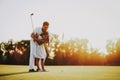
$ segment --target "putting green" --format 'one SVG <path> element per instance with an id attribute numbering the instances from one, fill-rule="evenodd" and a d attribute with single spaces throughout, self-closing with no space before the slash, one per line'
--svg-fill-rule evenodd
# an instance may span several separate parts
<path id="1" fill-rule="evenodd" d="M 120 66 L 46 66 L 46 69 L 50 72 L 28 72 L 28 66 L 11 65 L 0 65 L 0 80 L 120 80 Z"/>

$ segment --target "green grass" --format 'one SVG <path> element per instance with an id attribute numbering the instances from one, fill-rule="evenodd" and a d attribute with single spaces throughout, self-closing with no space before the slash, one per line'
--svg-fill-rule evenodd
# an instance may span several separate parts
<path id="1" fill-rule="evenodd" d="M 50 72 L 28 72 L 28 66 L 24 66 L 12 65 L 0 65 L 0 80 L 120 80 L 120 67 L 118 66 L 46 66 L 46 69 Z"/>

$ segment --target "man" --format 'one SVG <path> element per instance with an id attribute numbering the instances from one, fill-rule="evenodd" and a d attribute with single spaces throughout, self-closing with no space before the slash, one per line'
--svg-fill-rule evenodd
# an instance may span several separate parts
<path id="1" fill-rule="evenodd" d="M 45 43 L 49 43 L 49 32 L 47 31 L 49 27 L 49 23 L 46 21 L 44 22 L 43 23 L 42 28 L 39 27 L 35 29 L 33 33 L 31 35 L 32 40 L 30 42 L 30 52 L 29 67 L 29 72 L 35 72 L 34 67 L 35 58 L 36 60 L 37 71 L 41 71 L 39 72 L 44 71 L 46 71 L 44 67 L 44 63 L 47 55 L 46 52 L 44 45 Z M 47 38 L 44 36 L 47 35 Z"/>

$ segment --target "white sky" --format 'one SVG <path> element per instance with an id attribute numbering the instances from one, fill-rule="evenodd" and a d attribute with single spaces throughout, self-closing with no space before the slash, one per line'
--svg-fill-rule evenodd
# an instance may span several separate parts
<path id="1" fill-rule="evenodd" d="M 120 38 L 120 0 L 0 0 L 0 42 L 2 41 L 6 41 L 10 39 L 16 40 L 29 39 L 30 39 L 30 36 L 29 36 L 32 30 L 30 19 L 30 13 L 34 13 L 33 19 L 34 23 L 34 26 L 41 26 L 42 22 L 47 20 L 48 21 L 50 22 L 50 29 L 49 29 L 52 33 L 56 33 L 60 35 L 61 36 L 64 32 L 65 37 L 64 40 L 67 40 L 71 38 L 87 38 L 89 41 L 92 47 L 95 47 L 99 49 L 104 52 L 106 40 L 111 39 L 115 39 Z"/>

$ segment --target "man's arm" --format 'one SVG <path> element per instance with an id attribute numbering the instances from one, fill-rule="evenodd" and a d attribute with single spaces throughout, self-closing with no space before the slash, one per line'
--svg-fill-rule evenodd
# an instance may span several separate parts
<path id="1" fill-rule="evenodd" d="M 38 39 L 38 34 L 32 33 L 31 34 L 31 38 L 35 41 L 39 40 Z"/>
<path id="2" fill-rule="evenodd" d="M 33 33 L 31 33 L 31 37 L 33 40 L 33 41 L 38 43 L 38 45 L 40 45 L 46 42 L 45 41 L 45 40 L 41 38 L 41 36 L 37 34 Z"/>

